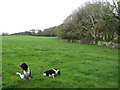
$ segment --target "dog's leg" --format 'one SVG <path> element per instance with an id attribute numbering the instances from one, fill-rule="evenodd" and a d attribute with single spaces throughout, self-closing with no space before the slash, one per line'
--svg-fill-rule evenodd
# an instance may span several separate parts
<path id="1" fill-rule="evenodd" d="M 22 75 L 18 72 L 15 73 L 20 76 L 21 79 L 24 79 L 24 75 L 22 73 Z"/>
<path id="2" fill-rule="evenodd" d="M 16 72 L 17 75 L 22 75 L 18 72 Z"/>
<path id="3" fill-rule="evenodd" d="M 29 74 L 29 79 L 31 79 L 31 70 Z"/>
<path id="4" fill-rule="evenodd" d="M 28 78 L 31 79 L 31 77 Z"/>
<path id="5" fill-rule="evenodd" d="M 50 75 L 49 73 L 49 77 L 53 77 L 53 79 L 55 74 Z"/>
<path id="6" fill-rule="evenodd" d="M 21 79 L 24 79 L 24 75 L 22 75 L 24 74 L 20 75 Z"/>
<path id="7" fill-rule="evenodd" d="M 53 79 L 55 75 L 56 74 L 52 74 Z"/>
<path id="8" fill-rule="evenodd" d="M 31 73 L 29 76 L 29 79 L 31 79 Z"/>

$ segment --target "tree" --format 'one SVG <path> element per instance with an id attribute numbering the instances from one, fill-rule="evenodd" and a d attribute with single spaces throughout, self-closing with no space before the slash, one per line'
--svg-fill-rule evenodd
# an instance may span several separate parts
<path id="1" fill-rule="evenodd" d="M 98 40 L 105 40 L 109 41 L 114 39 L 116 32 L 117 19 L 114 18 L 113 5 L 112 5 L 108 2 L 96 2 L 98 1 L 91 3 L 89 2 L 85 3 L 85 5 L 81 7 L 80 7 L 77 9 L 64 20 L 62 27 L 58 28 L 61 29 L 57 31 L 59 31 L 59 35 L 61 38 L 65 38 L 69 40 L 72 40 L 74 42 L 75 40 L 79 40 L 84 41 L 87 43 L 91 43 L 96 44 Z"/>
<path id="2" fill-rule="evenodd" d="M 10 34 L 6 32 L 7 33 L 2 33 L 2 36 L 6 36 Z"/>
<path id="3" fill-rule="evenodd" d="M 36 29 L 32 29 L 28 32 L 31 32 L 32 35 L 36 35 L 35 30 Z"/>
<path id="4" fill-rule="evenodd" d="M 42 31 L 40 30 L 38 30 L 37 35 L 40 36 L 42 35 Z"/>

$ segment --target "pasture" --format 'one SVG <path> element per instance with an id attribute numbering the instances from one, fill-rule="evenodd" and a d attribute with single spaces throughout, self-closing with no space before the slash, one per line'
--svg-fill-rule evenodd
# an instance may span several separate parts
<path id="1" fill-rule="evenodd" d="M 46 37 L 26 36 L 3 36 L 2 39 L 2 76 L 3 80 L 2 82 L 3 88 L 118 88 L 118 50 L 116 49 L 108 49 L 110 48 L 94 45 L 83 45 L 76 43 L 61 42 L 58 38 L 54 37 Z M 27 63 L 32 72 L 32 77 L 34 77 L 30 80 L 22 80 L 17 74 L 16 76 L 16 71 L 22 73 L 22 72 L 21 68 L 20 70 L 18 65 L 22 63 Z M 52 68 L 56 68 L 60 70 L 61 70 L 61 75 L 59 75 L 54 78 L 50 78 L 42 75 L 44 71 L 51 69 Z"/>
<path id="2" fill-rule="evenodd" d="M 2 51 L 2 37 L 0 35 L 0 90 L 1 90 L 2 86 L 2 53 L 1 55 Z"/>
<path id="3" fill-rule="evenodd" d="M 1 90 L 2 86 L 2 64 L 1 55 L 0 57 L 0 90 Z"/>
<path id="4" fill-rule="evenodd" d="M 1 90 L 2 86 L 2 61 L 0 58 L 0 90 Z M 1 55 L 0 57 L 1 58 Z"/>

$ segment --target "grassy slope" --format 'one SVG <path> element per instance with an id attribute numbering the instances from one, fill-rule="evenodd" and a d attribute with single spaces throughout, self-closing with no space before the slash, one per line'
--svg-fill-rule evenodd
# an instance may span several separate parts
<path id="1" fill-rule="evenodd" d="M 1 90 L 2 86 L 2 53 L 1 55 L 2 51 L 2 37 L 0 35 L 0 90 Z"/>
<path id="2" fill-rule="evenodd" d="M 4 38 L 3 36 L 2 51 L 2 65 L 3 71 L 2 69 L 3 79 L 3 88 L 8 88 L 12 87 L 21 88 L 38 88 L 36 87 L 43 88 L 93 88 L 91 87 L 100 88 L 117 88 L 118 86 L 118 50 L 116 49 L 109 49 L 106 47 L 95 46 L 87 45 L 82 45 L 75 43 L 60 42 L 58 38 L 48 37 L 43 37 L 23 36 L 5 36 Z M 32 76 L 33 76 L 32 80 L 21 80 L 20 77 L 15 74 L 17 70 L 18 71 L 22 73 L 22 70 L 19 69 L 19 64 L 24 63 L 24 62 L 28 64 L 32 72 Z M 55 67 L 61 70 L 61 75 L 54 78 L 50 78 L 42 75 L 45 70 L 48 70 Z"/>
<path id="3" fill-rule="evenodd" d="M 0 90 L 1 90 L 2 86 L 2 60 L 0 58 Z M 0 55 L 0 57 L 1 57 L 1 56 Z"/>

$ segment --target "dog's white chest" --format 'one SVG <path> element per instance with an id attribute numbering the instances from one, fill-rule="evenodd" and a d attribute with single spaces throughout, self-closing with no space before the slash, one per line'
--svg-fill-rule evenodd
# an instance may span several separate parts
<path id="1" fill-rule="evenodd" d="M 28 74 L 28 72 L 26 72 L 25 70 L 23 71 L 24 75 Z"/>
<path id="2" fill-rule="evenodd" d="M 23 71 L 24 75 L 29 75 L 30 72 L 29 67 L 27 71 L 23 70 L 25 71 Z"/>

